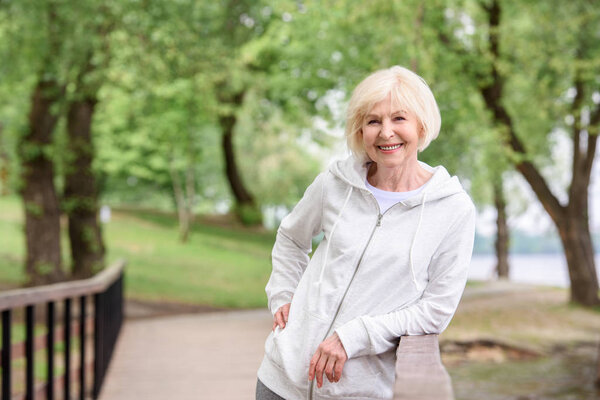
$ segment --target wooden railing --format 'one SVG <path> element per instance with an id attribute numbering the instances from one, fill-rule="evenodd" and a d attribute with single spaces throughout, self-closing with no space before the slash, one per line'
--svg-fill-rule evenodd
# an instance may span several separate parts
<path id="1" fill-rule="evenodd" d="M 114 265 L 100 272 L 92 278 L 24 289 L 11 290 L 0 294 L 0 310 L 2 314 L 1 387 L 1 400 L 32 399 L 38 396 L 50 400 L 55 398 L 58 389 L 61 393 L 60 398 L 68 399 L 77 398 L 82 400 L 90 397 L 97 398 L 122 324 L 123 316 L 123 287 L 124 261 L 119 261 Z M 14 372 L 11 364 L 24 356 L 25 363 L 24 380 L 24 393 L 13 395 L 12 390 Z M 46 366 L 45 383 L 35 385 L 35 351 L 45 349 Z M 22 313 L 24 308 L 25 342 L 12 343 L 13 314 Z M 46 335 L 35 335 L 36 306 L 45 307 L 45 315 Z M 63 352 L 61 356 L 64 372 L 61 376 L 55 377 L 57 361 L 55 350 L 61 339 Z M 72 336 L 76 336 L 79 341 L 78 361 L 77 370 L 72 367 Z M 61 327 L 55 327 L 57 310 L 63 322 Z M 73 318 L 73 300 L 77 300 L 77 319 Z M 88 299 L 93 296 L 93 312 L 88 312 Z M 73 390 L 72 383 L 77 383 L 78 393 L 76 397 L 72 395 Z M 93 351 L 93 358 L 88 362 L 88 353 Z"/>
<path id="2" fill-rule="evenodd" d="M 453 400 L 454 396 L 449 375 L 441 362 L 438 339 L 438 335 L 426 335 L 422 336 L 402 336 L 397 351 L 396 374 L 396 380 L 394 394 L 394 399 L 399 400 Z"/>

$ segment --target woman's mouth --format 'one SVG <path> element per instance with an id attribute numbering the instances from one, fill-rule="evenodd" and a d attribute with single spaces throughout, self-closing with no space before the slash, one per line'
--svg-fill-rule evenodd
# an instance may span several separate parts
<path id="1" fill-rule="evenodd" d="M 400 144 L 393 145 L 381 146 L 376 146 L 380 149 L 384 151 L 390 151 L 395 150 L 399 148 L 404 144 L 402 143 Z"/>

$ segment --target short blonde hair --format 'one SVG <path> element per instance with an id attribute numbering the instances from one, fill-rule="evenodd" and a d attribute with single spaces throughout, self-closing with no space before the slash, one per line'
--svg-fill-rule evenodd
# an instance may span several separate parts
<path id="1" fill-rule="evenodd" d="M 421 131 L 418 147 L 419 152 L 423 150 L 438 136 L 441 125 L 441 116 L 434 96 L 424 79 L 408 69 L 400 66 L 394 66 L 388 69 L 379 70 L 370 75 L 357 85 L 353 92 L 348 106 L 345 132 L 348 146 L 354 155 L 360 158 L 367 158 L 366 152 L 364 148 L 361 134 L 363 125 L 366 117 L 376 104 L 391 94 L 392 103 L 404 111 L 413 114 L 419 122 Z"/>

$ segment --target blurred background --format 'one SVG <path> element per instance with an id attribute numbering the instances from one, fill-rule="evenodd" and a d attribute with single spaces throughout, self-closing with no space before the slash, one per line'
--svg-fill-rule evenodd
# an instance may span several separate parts
<path id="1" fill-rule="evenodd" d="M 345 108 L 353 87 L 372 71 L 398 64 L 413 69 L 429 83 L 442 113 L 442 133 L 418 158 L 432 165 L 443 165 L 459 178 L 476 203 L 479 214 L 470 281 L 455 320 L 441 338 L 443 356 L 458 398 L 597 399 L 598 353 L 600 322 L 598 271 L 600 263 L 600 167 L 594 162 L 600 125 L 600 5 L 595 1 L 455 0 L 409 1 L 125 0 L 0 0 L 0 289 L 5 290 L 89 277 L 119 259 L 126 259 L 126 296 L 129 313 L 163 310 L 212 310 L 267 307 L 264 288 L 270 273 L 270 253 L 276 228 L 320 170 L 348 153 L 343 136 Z"/>

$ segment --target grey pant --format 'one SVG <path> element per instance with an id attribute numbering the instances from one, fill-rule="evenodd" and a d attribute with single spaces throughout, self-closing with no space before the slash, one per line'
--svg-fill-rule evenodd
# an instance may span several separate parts
<path id="1" fill-rule="evenodd" d="M 256 395 L 256 400 L 286 400 L 282 397 L 281 397 L 272 391 L 268 388 L 258 379 L 257 378 Z"/>

